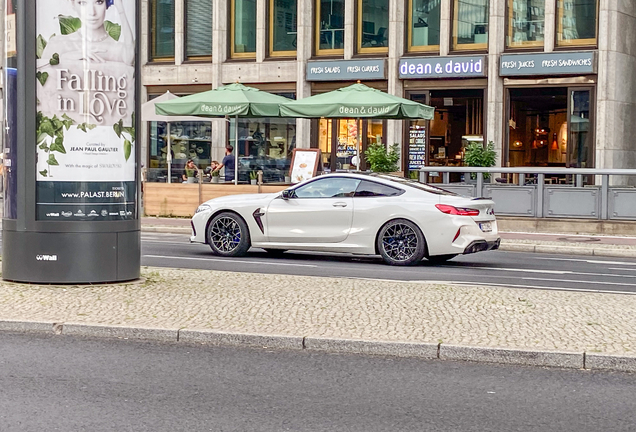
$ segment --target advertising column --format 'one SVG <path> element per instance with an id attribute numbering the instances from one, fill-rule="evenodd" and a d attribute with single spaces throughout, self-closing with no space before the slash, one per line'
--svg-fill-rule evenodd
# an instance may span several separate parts
<path id="1" fill-rule="evenodd" d="M 4 279 L 21 282 L 65 283 L 89 283 L 112 282 L 136 279 L 140 273 L 140 246 L 138 144 L 136 139 L 139 83 L 138 45 L 140 0 L 4 0 L 13 7 L 5 9 L 5 20 L 14 30 L 13 49 L 4 61 L 11 89 L 6 107 L 4 170 L 11 173 L 5 193 L 6 210 L 2 226 L 2 275 Z"/>
<path id="2" fill-rule="evenodd" d="M 135 135 L 134 117 L 135 85 L 134 78 L 135 42 L 130 17 L 134 17 L 134 2 L 119 0 L 37 0 L 37 70 L 36 74 L 37 98 L 37 201 L 36 220 L 123 220 L 136 218 L 135 193 Z"/>

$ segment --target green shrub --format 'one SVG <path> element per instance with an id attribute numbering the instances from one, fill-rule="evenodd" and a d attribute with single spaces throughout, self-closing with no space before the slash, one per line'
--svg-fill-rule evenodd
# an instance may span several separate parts
<path id="1" fill-rule="evenodd" d="M 367 149 L 364 153 L 367 162 L 373 172 L 385 173 L 398 171 L 397 163 L 400 157 L 399 152 L 399 146 L 397 143 L 390 146 L 389 151 L 383 143 L 369 145 Z"/>
<path id="2" fill-rule="evenodd" d="M 495 166 L 497 154 L 494 148 L 494 142 L 490 140 L 486 146 L 479 143 L 470 143 L 465 147 L 464 162 L 465 166 L 476 167 L 490 167 Z M 488 172 L 482 175 L 487 179 L 491 176 Z M 476 179 L 476 173 L 471 174 L 471 178 Z"/>

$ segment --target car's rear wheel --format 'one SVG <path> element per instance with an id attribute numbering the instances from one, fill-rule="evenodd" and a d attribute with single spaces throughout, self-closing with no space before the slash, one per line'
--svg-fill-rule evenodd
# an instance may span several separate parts
<path id="1" fill-rule="evenodd" d="M 440 264 L 452 259 L 456 257 L 458 255 L 456 254 L 448 254 L 446 255 L 441 255 L 431 256 L 427 257 L 427 260 L 435 264 Z"/>
<path id="2" fill-rule="evenodd" d="M 426 248 L 426 243 L 423 235 L 420 229 L 415 224 L 408 220 L 404 219 L 396 219 L 388 222 L 380 229 L 377 240 L 377 248 L 380 254 L 386 263 L 392 265 L 411 265 L 421 261 L 425 254 Z"/>
<path id="3" fill-rule="evenodd" d="M 248 227 L 242 218 L 234 213 L 228 212 L 224 212 L 215 216 L 210 223 L 207 232 L 207 241 L 214 254 L 229 257 L 240 256 L 245 255 L 250 247 L 250 237 Z"/>

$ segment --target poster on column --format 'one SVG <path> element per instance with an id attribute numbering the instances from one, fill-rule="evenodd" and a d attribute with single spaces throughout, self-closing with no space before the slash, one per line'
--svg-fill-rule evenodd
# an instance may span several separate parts
<path id="1" fill-rule="evenodd" d="M 36 44 L 37 66 L 36 78 L 37 94 L 37 220 L 128 220 L 136 218 L 136 188 L 135 74 L 135 0 L 36 0 L 37 39 Z"/>

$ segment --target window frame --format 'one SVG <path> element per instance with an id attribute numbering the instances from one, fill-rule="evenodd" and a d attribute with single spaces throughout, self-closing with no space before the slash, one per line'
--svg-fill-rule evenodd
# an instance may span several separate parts
<path id="1" fill-rule="evenodd" d="M 269 0 L 268 5 L 268 27 L 268 53 L 269 57 L 277 57 L 297 58 L 297 50 L 274 51 L 273 47 L 274 45 L 274 30 L 275 26 L 274 24 L 275 0 Z M 293 0 L 296 2 L 296 13 L 298 17 L 298 10 L 299 4 L 297 0 Z M 298 36 L 298 29 L 296 29 L 296 41 Z"/>
<path id="2" fill-rule="evenodd" d="M 213 28 L 210 28 L 212 45 L 211 48 L 210 55 L 198 56 L 188 56 L 187 50 L 188 36 L 187 28 L 188 26 L 188 0 L 184 0 L 184 25 L 185 29 L 184 34 L 184 49 L 183 47 L 184 60 L 188 62 L 197 62 L 212 61 L 213 51 L 214 47 Z M 212 24 L 214 23 L 214 0 L 210 0 L 211 4 Z"/>
<path id="3" fill-rule="evenodd" d="M 451 4 L 452 11 L 451 16 L 451 52 L 455 52 L 459 51 L 464 52 L 488 52 L 488 46 L 490 38 L 490 16 L 488 16 L 488 41 L 484 43 L 461 44 L 457 43 L 458 35 L 458 25 L 457 27 L 459 9 L 458 4 L 459 0 L 453 0 Z M 489 15 L 490 0 L 488 0 L 488 15 Z"/>
<path id="4" fill-rule="evenodd" d="M 236 10 L 235 4 L 237 0 L 230 0 L 230 59 L 241 59 L 256 60 L 256 50 L 253 52 L 244 52 L 240 53 L 235 51 L 235 35 L 236 25 L 235 27 L 236 18 L 235 14 Z M 254 30 L 256 33 L 258 26 L 255 16 L 255 26 Z M 258 9 L 258 4 L 255 0 L 255 5 Z"/>
<path id="5" fill-rule="evenodd" d="M 555 15 L 556 19 L 555 44 L 555 49 L 567 49 L 575 47 L 577 48 L 581 47 L 585 48 L 598 46 L 599 28 L 599 23 L 600 1 L 596 0 L 595 33 L 595 39 L 576 39 L 571 41 L 559 40 L 559 35 L 563 35 L 563 9 L 558 6 L 562 0 L 556 0 L 556 11 Z"/>
<path id="6" fill-rule="evenodd" d="M 356 43 L 357 53 L 362 54 L 388 54 L 389 46 L 388 47 L 389 35 L 389 29 L 390 21 L 387 25 L 386 29 L 387 47 L 362 47 L 363 31 L 363 13 L 362 9 L 364 0 L 356 0 L 357 4 L 356 11 L 357 16 L 356 19 Z M 386 0 L 388 8 L 390 8 L 390 0 Z"/>
<path id="7" fill-rule="evenodd" d="M 314 33 L 315 43 L 315 56 L 344 56 L 344 47 L 339 49 L 320 49 L 320 38 L 322 29 L 320 28 L 321 8 L 321 0 L 315 0 L 315 29 Z M 343 42 L 347 42 L 344 39 L 345 30 L 343 28 Z M 333 36 L 335 38 L 335 32 Z"/>
<path id="8" fill-rule="evenodd" d="M 150 15 L 148 33 L 149 44 L 148 57 L 148 61 L 152 63 L 174 63 L 176 58 L 176 32 L 174 33 L 173 50 L 173 56 L 158 56 L 154 54 L 156 45 L 153 42 L 153 34 L 156 41 L 157 27 L 156 12 L 158 0 L 149 0 Z M 176 22 L 176 10 L 175 12 L 173 18 L 173 30 L 175 30 Z M 156 31 L 152 32 L 153 27 Z M 174 8 L 176 9 L 176 3 Z"/>
<path id="9" fill-rule="evenodd" d="M 408 0 L 407 3 L 408 10 L 407 23 L 408 26 L 406 51 L 410 53 L 435 53 L 440 51 L 440 44 L 436 45 L 412 45 L 413 35 L 413 0 Z M 440 22 L 441 20 L 441 7 L 440 9 Z M 441 41 L 441 33 L 440 35 L 440 43 Z"/>
<path id="10" fill-rule="evenodd" d="M 518 42 L 513 45 L 510 41 L 511 36 L 512 38 L 513 16 L 513 5 L 515 0 L 508 0 L 506 3 L 506 21 L 507 19 L 506 31 L 505 50 L 508 51 L 518 50 L 533 49 L 542 50 L 545 46 L 545 23 L 546 25 L 545 6 L 544 9 L 544 32 L 542 41 L 526 41 Z"/>

